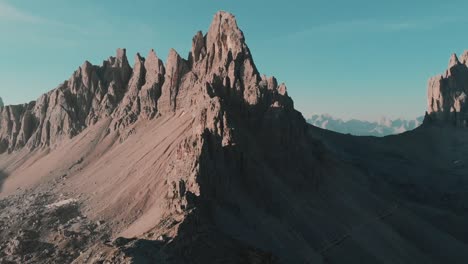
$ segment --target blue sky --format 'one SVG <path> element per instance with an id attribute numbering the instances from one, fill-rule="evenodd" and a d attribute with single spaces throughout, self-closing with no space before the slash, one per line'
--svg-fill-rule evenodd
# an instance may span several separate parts
<path id="1" fill-rule="evenodd" d="M 296 0 L 283 1 L 211 0 L 180 0 L 176 1 L 144 0 L 123 1 L 111 0 L 86 0 L 74 1 L 52 0 L 0 0 L 0 95 L 7 104 L 16 104 L 36 99 L 39 95 L 53 88 L 66 79 L 86 60 L 98 65 L 119 47 L 127 48 L 129 59 L 133 64 L 133 55 L 139 51 L 145 56 L 152 47 L 164 61 L 170 48 L 174 48 L 186 57 L 196 30 L 206 31 L 216 10 L 226 10 L 235 14 L 248 43 L 260 72 L 275 76 L 282 82 L 286 83 L 297 108 L 307 117 L 314 113 L 327 113 L 343 118 L 377 119 L 382 116 L 412 118 L 423 114 L 426 108 L 426 87 L 428 78 L 445 70 L 451 53 L 460 53 L 468 47 L 467 21 L 468 1 L 415 1 L 344 0 L 340 1 Z"/>

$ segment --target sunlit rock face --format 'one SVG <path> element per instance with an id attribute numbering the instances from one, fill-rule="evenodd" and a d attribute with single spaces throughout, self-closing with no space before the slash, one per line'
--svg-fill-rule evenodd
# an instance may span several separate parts
<path id="1" fill-rule="evenodd" d="M 465 51 L 459 60 L 456 54 L 452 55 L 449 62 L 448 68 L 444 74 L 433 77 L 429 80 L 428 87 L 428 109 L 425 123 L 439 123 L 450 124 L 459 127 L 468 127 L 468 109 L 467 105 L 468 85 L 468 51 Z"/>
<path id="2" fill-rule="evenodd" d="M 113 172 L 94 172 L 108 187 L 96 183 L 94 175 L 92 185 L 88 186 L 86 180 L 76 180 L 87 191 L 99 186 L 101 197 L 92 196 L 100 218 L 109 213 L 106 223 L 112 221 L 114 230 L 126 228 L 139 235 L 154 228 L 160 235 L 176 237 L 179 241 L 173 248 L 203 257 L 189 257 L 202 260 L 194 263 L 212 263 L 218 256 L 210 257 L 213 253 L 229 260 L 218 263 L 269 263 L 270 254 L 260 254 L 214 229 L 215 224 L 211 216 L 217 214 L 217 201 L 225 205 L 242 219 L 249 219 L 249 224 L 235 231 L 242 233 L 261 218 L 251 216 L 251 210 L 259 206 L 289 211 L 288 198 L 276 194 L 282 189 L 305 193 L 316 187 L 320 179 L 331 166 L 321 142 L 309 137 L 309 127 L 300 113 L 294 109 L 293 101 L 288 95 L 286 86 L 274 78 L 261 75 L 257 69 L 249 49 L 233 15 L 226 12 L 217 12 L 207 33 L 197 32 L 192 40 L 192 49 L 187 59 L 171 49 L 164 65 L 152 49 L 146 58 L 137 53 L 131 68 L 124 49 L 117 50 L 117 56 L 107 59 L 101 67 L 85 62 L 70 79 L 32 103 L 1 108 L 0 123 L 0 153 L 3 158 L 26 152 L 36 153 L 45 150 L 49 153 L 59 153 L 60 157 L 77 155 L 72 164 L 47 165 L 49 174 L 58 172 L 53 166 L 64 166 L 66 173 L 59 177 L 70 179 L 76 165 L 84 165 L 75 171 L 84 176 L 85 166 L 107 160 L 104 155 L 119 156 L 109 159 L 113 164 L 96 165 L 97 170 L 112 170 Z M 137 232 L 129 229 L 134 224 L 136 215 L 146 215 L 151 216 Z M 223 245 L 226 251 L 203 246 L 201 251 L 194 246 L 208 244 Z M 108 263 L 126 263 L 114 260 L 111 254 Z M 252 197 L 254 204 L 238 197 Z M 88 258 L 73 263 L 91 263 Z M 244 258 L 255 252 L 253 261 Z M 120 165 L 131 168 L 132 172 L 124 170 Z M 185 260 L 169 263 L 193 263 Z M 102 200 L 111 199 L 102 207 Z M 162 212 L 156 217 L 150 212 Z M 170 255 L 179 256 L 180 251 Z M 77 154 L 70 153 L 87 149 Z"/>
<path id="3" fill-rule="evenodd" d="M 61 85 L 28 104 L 2 107 L 0 111 L 0 153 L 15 151 L 26 146 L 31 149 L 47 146 L 53 147 L 62 141 L 73 137 L 102 120 L 110 120 L 109 131 L 123 131 L 137 121 L 152 119 L 158 116 L 172 115 L 179 111 L 196 113 L 206 104 L 224 105 L 222 112 L 226 108 L 234 109 L 240 114 L 248 116 L 252 123 L 263 122 L 264 128 L 271 126 L 287 127 L 284 123 L 300 120 L 304 124 L 302 116 L 294 111 L 293 103 L 287 93 L 285 84 L 278 84 L 274 77 L 261 76 L 256 67 L 242 31 L 238 27 L 235 17 L 228 12 L 217 12 L 207 33 L 197 32 L 193 38 L 191 51 L 187 59 L 182 58 L 175 50 L 171 49 L 165 65 L 152 49 L 146 58 L 136 53 L 133 69 L 129 63 L 125 49 L 118 49 L 115 56 L 108 59 L 98 66 L 86 61 Z M 270 123 L 280 117 L 282 122 Z M 291 112 L 294 118 L 286 118 Z"/>

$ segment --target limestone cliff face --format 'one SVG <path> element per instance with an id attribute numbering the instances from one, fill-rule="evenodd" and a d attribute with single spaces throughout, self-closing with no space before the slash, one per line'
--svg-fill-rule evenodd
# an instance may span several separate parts
<path id="1" fill-rule="evenodd" d="M 454 53 L 451 57 L 449 63 L 449 67 L 445 73 L 434 77 L 429 80 L 428 89 L 428 109 L 425 123 L 434 122 L 451 124 L 460 127 L 468 127 L 468 109 L 466 101 L 467 101 L 468 87 L 468 51 L 465 51 L 459 59 Z"/>
<path id="2" fill-rule="evenodd" d="M 95 66 L 86 61 L 67 81 L 55 89 L 43 95 L 34 102 L 28 104 L 4 107 L 1 112 L 0 123 L 0 152 L 11 151 L 27 146 L 31 148 L 53 145 L 63 139 L 75 136 L 85 128 L 95 123 L 100 119 L 110 116 L 124 96 L 132 70 L 127 61 L 125 49 L 119 49 L 116 56 L 104 61 L 102 66 Z"/>
<path id="3" fill-rule="evenodd" d="M 153 118 L 157 112 L 157 102 L 161 94 L 161 88 L 164 82 L 165 67 L 162 62 L 157 56 L 153 49 L 151 50 L 146 59 L 137 54 L 135 59 L 132 76 L 127 84 L 126 93 L 119 105 L 112 115 L 113 119 L 111 128 L 115 129 L 124 128 L 137 121 L 139 117 L 146 119 Z"/>
<path id="4" fill-rule="evenodd" d="M 64 139 L 73 137 L 83 130 L 99 121 L 107 118 L 111 119 L 110 130 L 118 131 L 131 125 L 139 119 L 151 119 L 158 115 L 174 114 L 178 111 L 190 112 L 201 111 L 202 106 L 208 104 L 223 104 L 219 109 L 228 107 L 256 122 L 266 121 L 269 117 L 281 115 L 284 111 L 294 112 L 292 100 L 288 97 L 284 83 L 279 85 L 274 77 L 268 78 L 260 75 L 254 63 L 249 49 L 233 15 L 225 12 L 219 12 L 215 16 L 207 34 L 198 33 L 194 36 L 192 48 L 187 60 L 182 58 L 175 50 L 171 50 L 165 66 L 152 49 L 146 59 L 137 53 L 132 70 L 128 62 L 125 49 L 118 49 L 115 57 L 111 57 L 99 67 L 86 62 L 66 81 L 55 89 L 43 95 L 37 100 L 28 104 L 2 107 L 0 118 L 0 153 L 19 149 L 25 146 L 32 148 L 54 145 Z M 208 120 L 207 122 L 222 122 L 222 120 Z M 267 124 L 271 129 L 278 124 Z"/>
<path id="5" fill-rule="evenodd" d="M 264 184 L 264 176 L 286 181 L 299 190 L 304 187 L 303 183 L 305 178 L 313 182 L 319 180 L 323 166 L 318 166 L 319 162 L 326 165 L 323 149 L 319 142 L 314 142 L 306 135 L 307 125 L 301 114 L 295 110 L 291 99 L 284 84 L 279 84 L 274 77 L 260 76 L 244 39 L 242 31 L 238 28 L 234 16 L 228 13 L 222 12 L 216 14 L 209 31 L 204 37 L 200 31 L 194 37 L 189 59 L 185 60 L 172 50 L 166 64 L 166 74 L 161 96 L 158 102 L 159 115 L 193 115 L 193 134 L 185 140 L 178 151 L 182 155 L 173 159 L 174 165 L 166 174 L 174 187 L 171 193 L 175 193 L 183 187 L 184 192 L 195 194 L 198 200 L 208 201 L 225 200 L 235 201 L 237 195 L 248 190 L 258 195 L 258 200 L 268 204 L 280 204 L 284 202 L 271 191 L 271 187 Z M 187 171 L 194 172 L 195 177 L 188 177 Z M 193 163 L 195 167 L 186 167 Z"/>

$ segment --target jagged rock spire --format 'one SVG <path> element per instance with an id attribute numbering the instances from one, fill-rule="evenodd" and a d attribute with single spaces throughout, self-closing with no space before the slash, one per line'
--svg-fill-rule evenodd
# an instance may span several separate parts
<path id="1" fill-rule="evenodd" d="M 213 52 L 217 59 L 221 60 L 227 58 L 229 52 L 231 52 L 232 59 L 236 59 L 238 55 L 244 51 L 246 47 L 243 32 L 239 28 L 236 21 L 235 16 L 229 13 L 221 11 L 216 13 L 210 27 L 206 37 L 206 46 L 209 52 Z"/>
<path id="2" fill-rule="evenodd" d="M 158 103 L 158 109 L 161 113 L 174 112 L 180 103 L 181 99 L 179 96 L 179 92 L 181 89 L 182 83 L 182 79 L 185 74 L 189 72 L 189 67 L 187 61 L 181 58 L 179 54 L 173 49 L 171 49 L 168 56 L 166 64 L 166 73 L 164 77 L 165 81 L 162 87 L 162 92 L 161 97 Z"/>
<path id="3" fill-rule="evenodd" d="M 449 69 L 460 64 L 460 62 L 456 54 L 455 53 L 451 55 L 451 58 L 450 58 L 448 67 Z"/>
<path id="4" fill-rule="evenodd" d="M 161 89 L 164 82 L 165 68 L 163 62 L 158 57 L 153 48 L 149 53 L 145 62 L 144 66 L 146 70 L 145 80 L 145 84 L 142 86 L 139 97 L 141 106 L 141 112 L 144 118 L 151 118 L 156 114 L 157 110 L 157 102 L 161 94 Z"/>
<path id="5" fill-rule="evenodd" d="M 192 42 L 192 47 L 190 55 L 190 62 L 191 60 L 193 64 L 197 62 L 202 58 L 206 56 L 205 38 L 204 37 L 202 32 L 198 31 L 196 35 L 193 37 Z"/>
<path id="6" fill-rule="evenodd" d="M 460 58 L 460 62 L 468 66 L 468 50 L 465 50 L 463 54 L 462 54 Z"/>
<path id="7" fill-rule="evenodd" d="M 467 68 L 468 51 L 465 51 L 459 60 L 456 54 L 453 53 L 449 61 L 449 67 L 445 73 L 445 74 L 436 76 L 430 79 L 428 85 L 428 110 L 425 119 L 425 124 L 432 123 L 441 123 L 464 127 L 468 126 L 468 109 L 466 100 L 468 92 L 468 66 Z"/>
<path id="8" fill-rule="evenodd" d="M 31 147 L 51 145 L 65 138 L 73 137 L 87 127 L 105 119 L 111 119 L 111 130 L 124 129 L 141 118 L 147 119 L 180 111 L 195 112 L 206 106 L 213 97 L 243 112 L 250 111 L 250 117 L 264 113 L 271 107 L 293 109 L 292 101 L 287 95 L 285 85 L 281 85 L 273 78 L 261 77 L 255 65 L 243 33 L 239 28 L 234 15 L 226 12 L 217 12 L 206 35 L 200 31 L 193 37 L 191 51 L 187 60 L 183 58 L 174 50 L 170 51 L 165 66 L 152 49 L 145 60 L 140 54 L 136 54 L 133 69 L 129 64 L 125 49 L 117 49 L 115 57 L 110 57 L 100 66 L 93 65 L 87 61 L 73 73 L 72 77 L 57 88 L 44 95 L 32 104 L 3 109 L 0 122 L 6 122 L 0 129 L 0 140 L 4 146 L 3 149 L 11 151 L 27 144 Z M 12 128 L 12 123 L 20 127 L 28 127 L 20 141 L 17 136 L 19 132 Z"/>
<path id="9" fill-rule="evenodd" d="M 55 89 L 41 96 L 37 101 L 27 104 L 3 107 L 0 114 L 0 152 L 11 151 L 27 146 L 31 148 L 42 146 L 51 146 L 64 139 L 73 137 L 89 126 L 105 118 L 109 118 L 119 104 L 127 90 L 128 84 L 133 70 L 128 63 L 125 49 L 118 49 L 115 56 L 103 62 L 102 66 L 95 66 L 86 61 L 76 70 L 70 78 Z"/>

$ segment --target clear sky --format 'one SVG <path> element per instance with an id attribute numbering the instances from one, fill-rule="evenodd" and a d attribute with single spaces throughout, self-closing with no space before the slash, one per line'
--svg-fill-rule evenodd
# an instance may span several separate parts
<path id="1" fill-rule="evenodd" d="M 234 13 L 250 47 L 256 64 L 261 73 L 275 76 L 282 82 L 286 83 L 297 108 L 307 117 L 313 113 L 327 113 L 343 118 L 377 119 L 382 116 L 412 118 L 423 114 L 426 108 L 426 87 L 428 78 L 445 70 L 451 53 L 459 53 L 468 48 L 468 1 L 396 0 L 340 0 L 290 0 L 286 1 L 258 0 L 134 0 L 130 1 L 106 0 L 86 0 L 74 1 L 52 0 L 0 0 L 0 95 L 7 104 L 15 104 L 37 99 L 39 95 L 55 87 L 66 79 L 86 60 L 98 65 L 109 56 L 114 55 L 116 47 L 126 47 L 131 64 L 136 51 L 146 55 L 152 47 L 164 61 L 170 48 L 175 48 L 182 55 L 187 56 L 193 36 L 198 29 L 206 33 L 215 11 L 224 10 Z"/>

